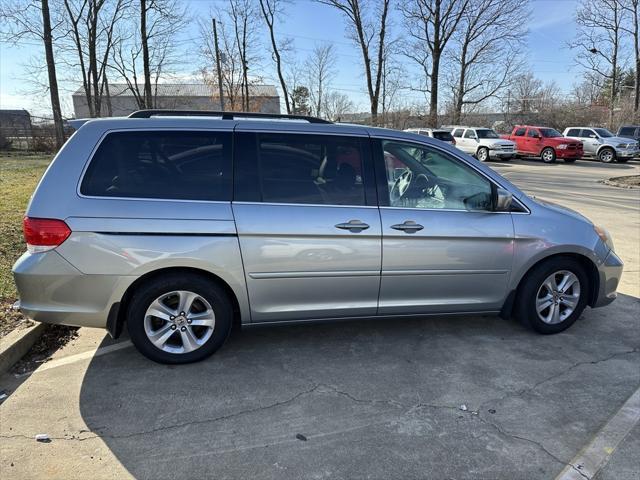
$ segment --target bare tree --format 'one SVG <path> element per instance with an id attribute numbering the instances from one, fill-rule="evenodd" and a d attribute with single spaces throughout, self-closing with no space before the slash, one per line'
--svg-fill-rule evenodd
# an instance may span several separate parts
<path id="1" fill-rule="evenodd" d="M 72 40 L 74 52 L 78 63 L 73 63 L 74 70 L 79 67 L 81 73 L 84 92 L 91 118 L 101 116 L 103 96 L 108 88 L 106 72 L 109 57 L 114 44 L 114 28 L 126 12 L 128 4 L 125 0 L 117 0 L 113 2 L 107 2 L 103 0 L 63 0 L 66 12 L 66 27 Z"/>
<path id="2" fill-rule="evenodd" d="M 287 50 L 289 42 L 285 40 L 284 44 L 279 44 L 275 35 L 275 24 L 277 19 L 282 13 L 282 9 L 287 0 L 259 0 L 261 11 L 265 22 L 269 31 L 272 51 L 272 56 L 275 63 L 278 77 L 285 102 L 286 110 L 288 114 L 292 113 L 291 108 L 288 89 L 283 70 L 281 51 L 283 47 Z"/>
<path id="3" fill-rule="evenodd" d="M 625 11 L 622 7 L 621 0 L 584 0 L 576 13 L 576 21 L 578 28 L 576 38 L 569 46 L 577 50 L 576 59 L 577 63 L 588 70 L 601 76 L 609 85 L 608 101 L 609 115 L 609 127 L 613 129 L 616 100 L 619 92 L 621 58 L 623 51 L 622 27 Z"/>
<path id="4" fill-rule="evenodd" d="M 252 48 L 257 42 L 257 12 L 255 8 L 255 3 L 250 0 L 228 0 L 228 7 L 227 12 L 229 20 L 232 22 L 236 45 L 242 69 L 242 109 L 246 111 L 250 111 L 250 96 L 249 89 L 250 85 L 249 76 L 249 66 L 255 59 L 253 56 Z"/>
<path id="5" fill-rule="evenodd" d="M 331 78 L 335 73 L 335 54 L 333 45 L 327 44 L 325 45 L 316 45 L 306 62 L 305 68 L 307 73 L 311 104 L 315 115 L 321 116 L 323 109 L 324 94 L 330 83 Z"/>
<path id="6" fill-rule="evenodd" d="M 324 96 L 323 103 L 323 110 L 325 118 L 332 121 L 340 121 L 344 114 L 352 112 L 354 108 L 354 104 L 347 95 L 336 91 L 330 91 Z"/>
<path id="7" fill-rule="evenodd" d="M 471 7 L 464 11 L 458 28 L 452 37 L 454 51 L 448 54 L 450 62 L 454 66 L 449 73 L 448 82 L 452 92 L 452 123 L 456 124 L 460 123 L 463 110 L 467 107 L 474 107 L 497 95 L 503 89 L 510 86 L 522 64 L 519 55 L 526 33 L 526 28 L 520 19 L 528 17 L 528 2 L 521 0 L 480 0 Z"/>
<path id="8" fill-rule="evenodd" d="M 378 113 L 382 79 L 382 67 L 387 35 L 388 19 L 390 0 L 316 0 L 320 3 L 339 9 L 346 17 L 349 31 L 349 37 L 354 40 L 361 50 L 364 66 L 368 93 L 370 102 L 371 120 L 375 126 L 378 122 Z M 370 12 L 367 17 L 366 12 Z"/>
<path id="9" fill-rule="evenodd" d="M 622 7 L 627 12 L 629 21 L 623 23 L 623 30 L 632 36 L 634 48 L 634 58 L 635 62 L 634 73 L 634 100 L 633 113 L 635 122 L 640 121 L 640 38 L 640 0 L 623 0 Z"/>
<path id="10" fill-rule="evenodd" d="M 136 100 L 139 108 L 155 108 L 157 85 L 162 76 L 168 74 L 171 65 L 178 62 L 176 56 L 177 46 L 176 37 L 189 23 L 190 19 L 183 4 L 177 0 L 141 0 L 137 6 L 132 5 L 126 21 L 122 20 L 116 31 L 119 41 L 113 48 L 109 65 L 119 77 L 124 79 L 128 88 Z"/>
<path id="11" fill-rule="evenodd" d="M 48 86 L 54 124 L 56 143 L 56 147 L 60 148 L 64 142 L 64 129 L 60 102 L 54 50 L 55 37 L 54 32 L 58 30 L 62 21 L 57 11 L 55 17 L 52 22 L 52 13 L 48 0 L 23 0 L 11 2 L 7 1 L 0 4 L 0 18 L 2 25 L 0 29 L 0 37 L 7 42 L 15 44 L 26 38 L 43 42 L 47 70 Z"/>
<path id="12" fill-rule="evenodd" d="M 447 45 L 459 25 L 468 6 L 469 0 L 403 0 L 401 7 L 405 22 L 405 29 L 411 40 L 406 47 L 406 56 L 418 64 L 424 75 L 424 84 L 421 90 L 429 95 L 429 125 L 435 127 L 438 122 L 438 106 L 440 71 L 440 64 Z"/>

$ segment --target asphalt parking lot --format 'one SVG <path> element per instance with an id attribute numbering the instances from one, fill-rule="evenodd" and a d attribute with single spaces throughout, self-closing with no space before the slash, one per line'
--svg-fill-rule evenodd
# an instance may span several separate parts
<path id="1" fill-rule="evenodd" d="M 640 424 L 618 421 L 621 409 L 640 387 L 640 190 L 621 189 L 599 183 L 604 178 L 640 173 L 640 163 L 605 165 L 594 162 L 546 165 L 532 159 L 490 164 L 527 192 L 574 208 L 611 231 L 618 251 L 626 265 L 618 300 L 606 308 L 585 311 L 582 319 L 566 332 L 552 336 L 538 336 L 514 322 L 490 317 L 427 318 L 245 329 L 208 361 L 186 366 L 163 366 L 152 363 L 136 352 L 125 338 L 114 344 L 102 331 L 83 329 L 79 338 L 30 375 L 0 377 L 0 388 L 11 394 L 0 407 L 0 471 L 4 478 L 184 478 L 292 478 L 357 478 L 512 479 L 555 478 L 563 472 L 572 478 L 637 479 L 640 471 Z M 589 467 L 599 456 L 611 457 L 601 468 Z M 50 443 L 35 442 L 35 434 L 48 433 Z M 604 447 L 597 442 L 606 432 Z"/>

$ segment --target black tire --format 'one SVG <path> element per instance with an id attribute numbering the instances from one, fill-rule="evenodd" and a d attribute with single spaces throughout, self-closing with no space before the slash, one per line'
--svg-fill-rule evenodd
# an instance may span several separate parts
<path id="1" fill-rule="evenodd" d="M 554 149 L 550 147 L 545 147 L 541 152 L 540 157 L 543 161 L 545 163 L 554 163 L 556 160 L 556 153 Z"/>
<path id="2" fill-rule="evenodd" d="M 577 159 L 573 158 L 568 158 L 563 160 L 565 161 L 563 162 L 568 163 L 575 163 Z"/>
<path id="3" fill-rule="evenodd" d="M 490 158 L 489 153 L 489 149 L 485 147 L 479 147 L 476 153 L 476 157 L 479 161 L 484 162 L 489 160 Z"/>
<path id="4" fill-rule="evenodd" d="M 225 342 L 231 331 L 233 316 L 232 304 L 225 291 L 215 283 L 200 275 L 189 273 L 177 274 L 173 273 L 165 276 L 154 278 L 137 289 L 130 300 L 127 310 L 127 316 L 128 328 L 132 342 L 143 355 L 156 362 L 166 364 L 182 364 L 194 362 L 207 358 L 218 350 Z M 200 346 L 194 350 L 184 353 L 170 353 L 155 346 L 148 337 L 144 327 L 145 315 L 151 303 L 163 295 L 180 290 L 194 293 L 206 300 L 209 304 L 215 316 L 215 323 L 210 337 Z"/>
<path id="5" fill-rule="evenodd" d="M 615 152 L 612 148 L 606 147 L 600 150 L 597 155 L 599 161 L 603 163 L 611 163 L 615 161 L 616 161 L 616 156 Z"/>
<path id="6" fill-rule="evenodd" d="M 584 268 L 578 261 L 568 257 L 554 257 L 539 264 L 530 271 L 522 282 L 517 295 L 515 313 L 518 319 L 540 334 L 552 334 L 561 332 L 568 328 L 579 318 L 586 306 L 589 289 L 589 280 Z M 567 271 L 572 273 L 579 279 L 580 294 L 577 304 L 572 313 L 558 323 L 547 323 L 539 317 L 536 305 L 539 293 L 543 287 L 545 280 L 553 274 L 562 271 Z"/>

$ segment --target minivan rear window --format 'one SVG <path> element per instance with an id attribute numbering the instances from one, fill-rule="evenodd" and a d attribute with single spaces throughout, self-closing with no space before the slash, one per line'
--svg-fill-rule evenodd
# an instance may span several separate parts
<path id="1" fill-rule="evenodd" d="M 231 201 L 232 184 L 231 179 L 231 133 L 210 131 L 129 131 L 109 133 L 100 144 L 91 161 L 82 181 L 80 192 L 88 196 L 216 201 Z"/>

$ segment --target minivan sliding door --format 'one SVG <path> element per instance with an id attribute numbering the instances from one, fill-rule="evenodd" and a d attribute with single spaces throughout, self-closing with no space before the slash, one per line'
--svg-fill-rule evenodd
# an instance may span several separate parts
<path id="1" fill-rule="evenodd" d="M 381 226 L 376 200 L 368 137 L 297 133 L 235 132 L 233 211 L 238 232 L 250 302 L 252 321 L 257 322 L 376 315 L 381 263 Z"/>

